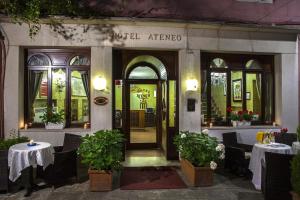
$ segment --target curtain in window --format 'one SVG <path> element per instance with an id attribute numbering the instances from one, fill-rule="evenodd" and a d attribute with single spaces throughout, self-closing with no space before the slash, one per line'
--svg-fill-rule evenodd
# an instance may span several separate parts
<path id="1" fill-rule="evenodd" d="M 43 71 L 31 71 L 29 77 L 29 87 L 32 89 L 28 91 L 30 92 L 29 93 L 28 97 L 29 97 L 28 101 L 29 105 L 30 116 L 32 119 L 34 111 L 33 110 L 33 105 L 39 90 L 43 76 Z"/>
<path id="2" fill-rule="evenodd" d="M 90 99 L 90 95 L 89 80 L 89 75 L 87 71 L 83 72 L 81 72 L 81 76 L 84 88 L 88 99 Z"/>
<path id="3" fill-rule="evenodd" d="M 6 56 L 6 52 L 4 40 L 4 36 L 2 34 L 0 30 L 0 138 L 4 138 L 4 88 L 5 74 Z"/>

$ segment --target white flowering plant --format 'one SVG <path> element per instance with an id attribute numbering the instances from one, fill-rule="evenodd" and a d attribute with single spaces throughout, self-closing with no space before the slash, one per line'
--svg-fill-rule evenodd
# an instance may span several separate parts
<path id="1" fill-rule="evenodd" d="M 209 167 L 214 170 L 217 168 L 217 164 L 219 160 L 225 159 L 225 146 L 218 143 L 217 138 L 212 137 L 205 133 L 198 133 L 186 131 L 181 131 L 174 139 L 174 143 L 177 147 L 177 148 L 180 153 L 180 157 L 189 161 L 195 166 L 200 167 Z"/>

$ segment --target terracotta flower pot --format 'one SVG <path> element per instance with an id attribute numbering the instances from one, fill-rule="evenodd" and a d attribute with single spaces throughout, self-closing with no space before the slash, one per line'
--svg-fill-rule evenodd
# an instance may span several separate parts
<path id="1" fill-rule="evenodd" d="M 293 198 L 293 200 L 300 200 L 300 195 L 295 192 L 292 191 L 291 194 Z"/>
<path id="2" fill-rule="evenodd" d="M 90 185 L 90 191 L 108 191 L 112 190 L 112 184 L 113 174 L 111 171 L 97 170 L 93 170 L 89 169 L 88 171 L 89 175 Z"/>
<path id="3" fill-rule="evenodd" d="M 181 167 L 182 171 L 190 183 L 194 186 L 212 186 L 213 184 L 213 170 L 209 167 L 196 167 L 188 161 L 184 159 L 181 159 L 180 164 L 181 162 Z"/>

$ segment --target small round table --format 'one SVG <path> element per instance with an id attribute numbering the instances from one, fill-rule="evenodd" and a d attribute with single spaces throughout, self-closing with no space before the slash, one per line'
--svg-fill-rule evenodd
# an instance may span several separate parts
<path id="1" fill-rule="evenodd" d="M 28 143 L 21 143 L 14 145 L 9 148 L 8 157 L 8 165 L 10 169 L 9 174 L 9 179 L 13 182 L 15 182 L 21 175 L 23 170 L 28 169 L 30 174 L 28 178 L 30 180 L 26 180 L 27 183 L 28 181 L 28 185 L 26 186 L 27 192 L 31 193 L 32 189 L 33 182 L 32 177 L 32 167 L 37 165 L 41 166 L 45 169 L 48 165 L 53 164 L 54 160 L 54 150 L 50 143 L 42 142 L 36 142 L 36 146 L 28 146 Z"/>
<path id="2" fill-rule="evenodd" d="M 295 154 L 300 153 L 300 142 L 299 141 L 297 142 L 293 142 L 292 147 L 294 155 Z"/>
<path id="3" fill-rule="evenodd" d="M 253 175 L 252 182 L 257 190 L 261 190 L 261 161 L 262 159 L 265 160 L 265 152 L 269 152 L 285 154 L 291 154 L 292 152 L 292 148 L 288 145 L 278 143 L 275 143 L 271 144 L 255 144 L 253 147 L 250 161 L 249 168 L 251 172 L 252 170 Z"/>

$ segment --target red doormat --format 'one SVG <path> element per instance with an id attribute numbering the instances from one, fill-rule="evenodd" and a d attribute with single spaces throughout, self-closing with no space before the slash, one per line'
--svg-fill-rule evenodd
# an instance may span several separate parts
<path id="1" fill-rule="evenodd" d="M 175 167 L 127 167 L 129 168 L 124 168 L 121 178 L 121 190 L 137 190 L 158 189 L 172 189 L 185 188 L 187 187 L 178 174 Z"/>

